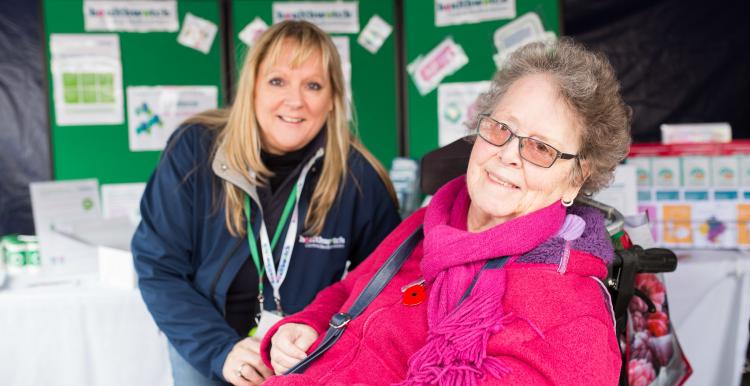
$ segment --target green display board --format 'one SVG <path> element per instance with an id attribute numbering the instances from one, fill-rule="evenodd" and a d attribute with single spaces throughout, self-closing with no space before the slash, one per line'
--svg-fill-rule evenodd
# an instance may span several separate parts
<path id="1" fill-rule="evenodd" d="M 207 54 L 179 44 L 177 38 L 180 31 L 168 32 L 113 32 L 105 31 L 87 32 L 84 25 L 83 0 L 42 0 L 47 59 L 51 59 L 50 46 L 50 34 L 115 34 L 119 36 L 122 77 L 123 122 L 119 124 L 70 125 L 58 125 L 55 110 L 54 85 L 51 67 L 48 62 L 51 139 L 51 144 L 54 178 L 60 180 L 86 178 L 98 178 L 100 183 L 140 182 L 148 179 L 159 159 L 160 151 L 129 151 L 128 122 L 126 88 L 130 86 L 214 86 L 218 88 L 217 102 L 220 107 L 224 99 L 222 83 L 222 49 L 221 26 Z M 84 73 L 63 77 L 64 92 L 62 97 L 68 103 L 85 103 L 95 100 L 107 102 L 112 96 L 112 77 Z M 220 25 L 220 8 L 218 0 L 179 0 L 177 4 L 178 23 L 181 29 L 187 13 Z"/>
<path id="2" fill-rule="evenodd" d="M 391 160 L 398 155 L 398 92 L 396 78 L 395 31 L 385 41 L 381 48 L 374 55 L 357 43 L 358 33 L 331 33 L 332 36 L 348 36 L 352 72 L 351 79 L 351 86 L 356 113 L 354 128 L 365 145 L 386 167 L 390 167 Z M 269 26 L 273 23 L 272 9 L 274 3 L 283 3 L 283 1 L 251 0 L 233 0 L 231 4 L 231 22 L 233 34 L 234 52 L 233 62 L 238 70 L 249 47 L 239 39 L 239 33 L 258 16 Z M 360 29 L 364 28 L 373 15 L 377 15 L 390 25 L 394 26 L 394 5 L 392 1 L 367 0 L 355 2 L 348 1 L 344 3 L 357 3 Z"/>
<path id="3" fill-rule="evenodd" d="M 426 55 L 446 38 L 451 37 L 455 43 L 462 47 L 469 61 L 453 74 L 443 79 L 441 84 L 456 82 L 472 82 L 490 80 L 497 68 L 493 57 L 497 52 L 493 38 L 495 31 L 513 20 L 492 20 L 466 24 L 447 25 L 438 27 L 435 20 L 435 1 L 431 0 L 403 1 L 405 49 L 406 63 L 410 63 L 420 55 Z M 407 94 L 406 102 L 407 140 L 407 156 L 418 159 L 428 152 L 438 147 L 438 90 L 435 89 L 422 96 L 410 75 L 405 82 Z M 516 16 L 521 17 L 531 11 L 537 14 L 545 30 L 554 32 L 560 36 L 560 6 L 558 0 L 515 0 Z M 454 1 L 456 6 L 472 2 Z M 487 4 L 505 2 L 501 1 L 494 2 L 481 2 Z"/>

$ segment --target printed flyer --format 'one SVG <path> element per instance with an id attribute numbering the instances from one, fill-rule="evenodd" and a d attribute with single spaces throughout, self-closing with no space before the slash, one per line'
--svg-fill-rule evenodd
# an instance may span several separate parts
<path id="1" fill-rule="evenodd" d="M 58 126 L 88 125 L 110 125 L 123 123 L 122 69 L 121 64 L 119 38 L 117 34 L 50 34 L 51 65 L 55 119 Z"/>
<path id="2" fill-rule="evenodd" d="M 218 91 L 216 86 L 133 86 L 127 88 L 128 110 L 129 144 L 130 151 L 157 151 L 163 149 L 169 137 L 182 121 L 197 113 L 217 107 Z"/>

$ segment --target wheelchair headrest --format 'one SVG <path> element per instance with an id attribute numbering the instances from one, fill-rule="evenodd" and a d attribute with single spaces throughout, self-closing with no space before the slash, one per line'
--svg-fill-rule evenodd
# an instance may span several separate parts
<path id="1" fill-rule="evenodd" d="M 473 136 L 467 136 L 442 147 L 432 151 L 423 156 L 420 167 L 420 187 L 423 194 L 430 195 L 434 194 L 439 188 L 449 181 L 457 177 L 466 173 L 467 168 L 470 155 L 473 144 Z"/>

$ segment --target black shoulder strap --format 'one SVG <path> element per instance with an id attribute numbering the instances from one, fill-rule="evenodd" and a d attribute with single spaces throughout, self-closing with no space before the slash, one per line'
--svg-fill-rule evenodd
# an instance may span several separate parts
<path id="1" fill-rule="evenodd" d="M 421 224 L 393 253 L 370 280 L 367 285 L 357 298 L 348 311 L 335 314 L 330 320 L 329 325 L 330 326 L 320 344 L 314 351 L 303 360 L 285 373 L 288 374 L 301 373 L 316 359 L 326 351 L 340 338 L 349 322 L 361 314 L 364 310 L 375 298 L 395 275 L 400 269 L 417 244 L 424 237 Z"/>
<path id="2" fill-rule="evenodd" d="M 488 260 L 483 266 L 480 271 L 476 274 L 472 282 L 464 293 L 459 301 L 456 306 L 456 308 L 462 304 L 464 300 L 468 297 L 476 284 L 482 272 L 487 269 L 499 269 L 503 267 L 507 262 L 510 256 L 505 256 Z"/>

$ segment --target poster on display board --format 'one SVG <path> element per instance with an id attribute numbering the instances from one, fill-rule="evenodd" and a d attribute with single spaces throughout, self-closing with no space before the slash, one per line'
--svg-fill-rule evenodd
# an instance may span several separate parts
<path id="1" fill-rule="evenodd" d="M 101 1 L 83 0 L 83 10 L 85 31 L 107 31 L 130 32 L 174 32 L 178 30 L 177 5 L 176 0 L 152 1 Z"/>
<path id="2" fill-rule="evenodd" d="M 268 29 L 268 25 L 259 17 L 255 17 L 253 21 L 249 23 L 242 29 L 238 35 L 238 38 L 250 48 L 254 45 L 258 38 Z"/>
<path id="3" fill-rule="evenodd" d="M 370 19 L 367 24 L 358 37 L 358 43 L 372 54 L 376 54 L 392 32 L 392 26 L 389 24 L 378 15 L 373 15 Z"/>
<path id="4" fill-rule="evenodd" d="M 272 7 L 273 19 L 273 24 L 286 20 L 305 20 L 315 24 L 327 33 L 359 33 L 359 21 L 358 2 L 351 2 L 329 1 L 327 2 L 274 2 Z"/>
<path id="5" fill-rule="evenodd" d="M 475 105 L 478 96 L 489 89 L 491 81 L 479 81 L 477 82 L 447 83 L 438 86 L 438 128 L 439 146 L 444 146 L 449 144 L 456 140 L 469 134 L 470 130 L 465 124 L 473 119 L 477 113 Z"/>
<path id="6" fill-rule="evenodd" d="M 41 268 L 43 273 L 62 276 L 96 272 L 96 250 L 92 247 L 73 237 L 75 224 L 90 221 L 95 221 L 101 218 L 98 182 L 94 179 L 81 180 L 42 182 L 34 182 L 30 184 L 31 202 L 36 234 L 38 238 L 41 257 Z"/>
<path id="7" fill-rule="evenodd" d="M 187 13 L 183 22 L 183 26 L 177 39 L 179 44 L 192 48 L 205 54 L 209 53 L 218 29 L 217 25 L 209 20 L 198 17 L 190 13 Z"/>
<path id="8" fill-rule="evenodd" d="M 541 41 L 542 42 L 552 42 L 556 40 L 556 34 L 551 31 L 545 31 L 541 19 L 537 13 L 533 12 L 529 12 L 499 28 L 494 32 L 493 37 L 494 44 L 497 51 L 493 58 L 497 68 L 500 69 L 512 52 L 529 43 Z"/>
<path id="9" fill-rule="evenodd" d="M 115 34 L 50 34 L 51 71 L 52 75 L 54 107 L 57 126 L 86 125 L 111 125 L 123 123 L 122 73 L 119 36 Z"/>
<path id="10" fill-rule="evenodd" d="M 217 100 L 218 90 L 216 86 L 132 86 L 127 88 L 129 145 L 130 151 L 156 151 L 164 149 L 169 137 L 179 125 L 183 121 L 189 117 L 206 110 L 217 108 Z"/>
<path id="11" fill-rule="evenodd" d="M 516 17 L 516 0 L 484 0 L 480 1 L 460 0 L 435 0 L 435 26 L 441 27 L 450 25 L 471 24 L 487 21 L 512 19 Z"/>
<path id="12" fill-rule="evenodd" d="M 426 95 L 436 88 L 445 77 L 453 74 L 468 63 L 469 60 L 462 47 L 456 43 L 451 37 L 447 37 L 437 46 L 425 55 L 420 55 L 416 58 L 407 66 L 407 70 L 421 95 Z"/>

